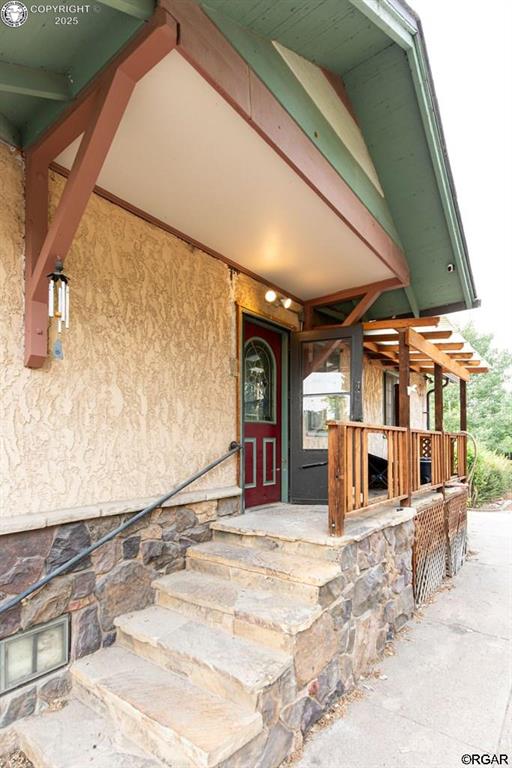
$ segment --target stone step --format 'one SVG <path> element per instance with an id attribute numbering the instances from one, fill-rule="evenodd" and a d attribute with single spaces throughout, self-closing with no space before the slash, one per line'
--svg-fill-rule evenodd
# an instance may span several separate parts
<path id="1" fill-rule="evenodd" d="M 77 696 L 102 713 L 106 710 L 122 731 L 142 749 L 173 768 L 180 766 L 203 768 L 213 768 L 229 758 L 258 735 L 263 727 L 261 715 L 196 686 L 186 679 L 138 656 L 120 646 L 113 646 L 81 659 L 73 664 L 71 671 Z"/>
<path id="2" fill-rule="evenodd" d="M 38 716 L 18 721 L 15 726 L 15 730 L 20 748 L 36 768 L 162 768 L 163 764 L 146 754 L 120 734 L 115 724 L 110 718 L 101 716 L 76 700 L 72 700 L 59 711 L 48 711 Z"/>
<path id="3" fill-rule="evenodd" d="M 341 545 L 338 540 L 326 534 L 308 538 L 304 536 L 301 527 L 296 532 L 291 524 L 288 530 L 283 523 L 269 524 L 273 519 L 267 516 L 264 521 L 260 520 L 261 514 L 247 513 L 236 518 L 230 518 L 214 521 L 210 526 L 213 533 L 213 540 L 238 545 L 262 549 L 279 549 L 288 554 L 334 562 L 339 561 Z"/>
<path id="4" fill-rule="evenodd" d="M 289 702 L 281 700 L 283 696 L 294 694 L 291 678 L 292 661 L 289 655 L 233 635 L 206 623 L 197 621 L 181 613 L 157 605 L 118 617 L 114 622 L 118 630 L 117 641 L 129 650 L 162 667 L 187 678 L 194 684 L 205 688 L 213 693 L 252 709 L 263 708 L 268 696 L 284 705 Z"/>
<path id="5" fill-rule="evenodd" d="M 341 592 L 342 580 L 340 567 L 333 563 L 287 554 L 279 550 L 267 550 L 230 544 L 219 541 L 212 541 L 189 548 L 187 552 L 187 569 L 201 571 L 223 578 L 233 580 L 249 588 L 277 591 L 301 602 L 318 603 L 324 607 L 337 598 Z"/>
<path id="6" fill-rule="evenodd" d="M 208 575 L 197 571 L 189 570 L 174 573 L 156 579 L 152 585 L 156 592 L 156 602 L 160 605 L 217 626 L 235 635 L 259 642 L 269 647 L 291 652 L 293 645 L 293 638 L 299 633 L 308 629 L 321 614 L 321 606 L 297 602 L 274 592 L 246 588 L 236 582 Z"/>

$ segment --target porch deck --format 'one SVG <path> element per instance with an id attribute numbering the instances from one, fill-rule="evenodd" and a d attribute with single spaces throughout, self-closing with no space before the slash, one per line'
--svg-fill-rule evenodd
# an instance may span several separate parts
<path id="1" fill-rule="evenodd" d="M 359 541 L 374 532 L 400 524 L 415 517 L 418 503 L 424 504 L 436 494 L 430 494 L 414 500 L 414 506 L 399 508 L 397 503 L 389 502 L 375 505 L 368 509 L 355 512 L 346 518 L 344 534 L 339 538 L 328 534 L 328 505 L 301 505 L 285 503 L 270 504 L 251 509 L 241 516 L 219 520 L 212 524 L 212 529 L 235 534 L 239 533 L 259 537 L 267 536 L 280 539 L 284 541 L 311 544 L 334 548 L 340 548 L 353 541 Z"/>

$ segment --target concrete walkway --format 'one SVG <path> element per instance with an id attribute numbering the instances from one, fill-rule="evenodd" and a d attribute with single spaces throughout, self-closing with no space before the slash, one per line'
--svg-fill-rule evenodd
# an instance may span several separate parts
<path id="1" fill-rule="evenodd" d="M 365 691 L 364 697 L 350 704 L 346 716 L 313 736 L 297 764 L 297 768 L 460 768 L 464 754 L 508 753 L 508 766 L 512 765 L 512 512 L 469 512 L 469 547 L 473 554 L 453 581 L 454 588 L 440 593 L 432 604 L 423 608 L 423 618 L 412 622 L 410 631 L 396 645 L 396 655 L 385 659 L 378 667 L 387 679 L 367 680 L 373 689 Z"/>

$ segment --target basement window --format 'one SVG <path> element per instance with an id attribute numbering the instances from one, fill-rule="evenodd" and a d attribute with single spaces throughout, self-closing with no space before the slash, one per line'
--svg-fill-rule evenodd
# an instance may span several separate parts
<path id="1" fill-rule="evenodd" d="M 64 616 L 57 619 L 0 641 L 0 694 L 17 687 L 27 682 L 40 677 L 66 664 L 69 658 L 69 625 L 68 616 Z"/>

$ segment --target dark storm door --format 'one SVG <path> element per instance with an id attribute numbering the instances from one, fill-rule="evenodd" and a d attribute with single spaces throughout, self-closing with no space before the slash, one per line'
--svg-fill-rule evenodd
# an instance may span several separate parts
<path id="1" fill-rule="evenodd" d="M 282 336 L 268 327 L 246 319 L 244 323 L 243 346 L 243 393 L 244 453 L 245 458 L 244 473 L 245 505 L 248 507 L 281 501 L 282 413 Z"/>
<path id="2" fill-rule="evenodd" d="M 290 376 L 290 422 L 291 502 L 327 504 L 327 425 L 328 420 L 362 421 L 362 378 L 363 336 L 362 327 L 358 325 L 333 329 L 318 329 L 292 334 Z"/>

